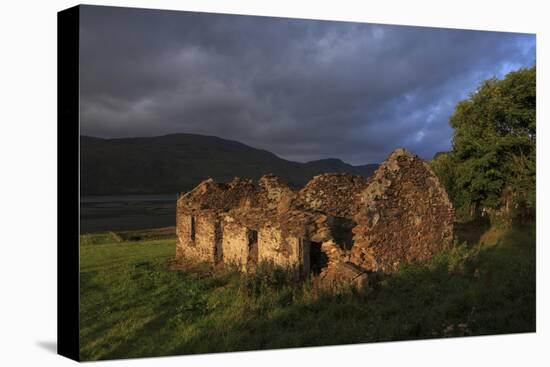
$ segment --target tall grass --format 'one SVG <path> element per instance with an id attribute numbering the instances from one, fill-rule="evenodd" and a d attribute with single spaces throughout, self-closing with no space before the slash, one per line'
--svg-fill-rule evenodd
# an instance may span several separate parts
<path id="1" fill-rule="evenodd" d="M 502 333 L 535 331 L 535 254 L 534 225 L 511 229 L 491 228 L 473 244 L 458 244 L 425 263 L 406 266 L 397 273 L 378 277 L 364 294 L 350 291 L 333 294 L 317 290 L 310 281 L 296 282 L 292 273 L 266 265 L 260 265 L 256 274 L 242 274 L 201 264 L 183 264 L 172 261 L 175 245 L 174 240 L 115 242 L 81 246 L 81 357 L 86 360 L 294 347 Z"/>

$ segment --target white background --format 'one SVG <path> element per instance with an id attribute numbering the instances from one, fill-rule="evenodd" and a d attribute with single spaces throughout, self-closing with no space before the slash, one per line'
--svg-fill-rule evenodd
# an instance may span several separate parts
<path id="1" fill-rule="evenodd" d="M 56 12 L 78 3 L 71 1 L 4 1 L 1 6 L 0 37 L 0 102 L 0 366 L 33 366 L 70 365 L 76 363 L 55 354 L 56 332 L 56 112 Z M 94 365 L 179 366 L 281 366 L 290 365 L 341 366 L 347 363 L 362 365 L 484 366 L 548 366 L 550 350 L 548 304 L 548 230 L 542 210 L 549 207 L 548 170 L 544 168 L 548 161 L 548 113 L 549 53 L 548 49 L 549 29 L 545 1 L 440 1 L 413 0 L 368 2 L 364 1 L 255 1 L 234 0 L 218 1 L 121 1 L 95 1 L 99 5 L 112 5 L 339 20 L 537 33 L 538 155 L 537 298 L 537 333 L 530 334 L 409 342 L 399 342 L 333 347 L 132 360 L 93 363 Z"/>

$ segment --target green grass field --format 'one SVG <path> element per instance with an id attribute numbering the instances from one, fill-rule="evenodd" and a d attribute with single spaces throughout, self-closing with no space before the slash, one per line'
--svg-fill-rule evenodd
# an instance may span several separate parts
<path id="1" fill-rule="evenodd" d="M 350 290 L 339 294 L 328 294 L 315 290 L 309 282 L 294 283 L 284 271 L 264 267 L 255 275 L 244 275 L 203 265 L 187 266 L 174 262 L 175 240 L 161 236 L 148 236 L 143 231 L 137 236 L 108 233 L 81 236 L 81 332 L 81 359 L 90 360 L 310 346 L 473 335 L 535 331 L 535 225 L 512 229 L 489 228 L 473 241 L 466 242 L 440 254 L 427 263 L 407 266 L 397 273 L 379 278 L 367 292 L 359 294 Z"/>

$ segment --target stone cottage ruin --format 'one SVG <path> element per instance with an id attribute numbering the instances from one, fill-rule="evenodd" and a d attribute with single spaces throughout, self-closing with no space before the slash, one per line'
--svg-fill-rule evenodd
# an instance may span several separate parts
<path id="1" fill-rule="evenodd" d="M 217 183 L 210 179 L 204 181 L 191 191 L 178 196 L 176 227 L 177 241 L 176 256 L 183 259 L 235 265 L 242 271 L 253 271 L 258 263 L 265 262 L 292 269 L 301 275 L 313 275 L 323 286 L 334 287 L 349 284 L 364 285 L 370 272 L 391 272 L 397 270 L 401 264 L 430 258 L 435 253 L 447 247 L 452 241 L 454 212 L 446 193 L 428 165 L 418 157 L 402 149 L 396 149 L 368 180 L 347 174 L 328 173 L 314 177 L 300 191 L 295 191 L 274 175 L 263 176 L 256 184 L 249 180 L 237 178 L 228 183 Z"/>

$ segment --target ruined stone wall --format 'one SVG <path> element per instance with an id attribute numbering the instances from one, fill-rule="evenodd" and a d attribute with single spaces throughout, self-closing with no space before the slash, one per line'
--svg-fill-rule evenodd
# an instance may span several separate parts
<path id="1" fill-rule="evenodd" d="M 243 271 L 247 271 L 248 259 L 250 254 L 249 251 L 250 230 L 236 221 L 232 217 L 228 216 L 224 218 L 222 225 L 222 237 L 223 259 L 223 263 L 234 265 Z"/>
<path id="2" fill-rule="evenodd" d="M 346 284 L 365 285 L 368 272 L 389 272 L 397 270 L 401 264 L 426 259 L 451 244 L 454 218 L 453 208 L 444 190 L 428 165 L 418 157 L 398 148 L 367 182 L 362 177 L 343 174 L 325 174 L 314 177 L 301 191 L 295 192 L 276 176 L 266 175 L 255 185 L 250 180 L 236 179 L 227 184 L 219 184 L 210 179 L 203 182 L 190 192 L 177 198 L 177 242 L 176 253 L 178 257 L 214 263 L 236 264 L 242 271 L 248 271 L 258 262 L 267 261 L 279 266 L 295 268 L 307 273 L 312 269 L 318 269 L 318 280 L 329 287 L 339 287 Z M 328 261 L 319 269 L 319 264 L 312 264 L 313 249 L 318 252 L 319 248 Z"/>
<path id="3" fill-rule="evenodd" d="M 216 183 L 213 179 L 209 179 L 202 182 L 193 190 L 179 197 L 177 202 L 182 202 L 187 209 L 198 210 L 212 209 L 213 210 L 227 210 L 238 207 L 250 207 L 254 205 L 256 194 L 256 189 L 251 180 L 236 178 L 228 184 Z"/>
<path id="4" fill-rule="evenodd" d="M 198 260 L 215 263 L 223 257 L 223 252 L 221 246 L 222 237 L 221 230 L 221 223 L 215 212 L 210 212 L 208 211 L 197 214 L 195 218 L 196 225 L 195 242 L 195 252 Z"/>
<path id="5" fill-rule="evenodd" d="M 176 257 L 215 263 L 223 260 L 224 254 L 223 237 L 221 221 L 225 212 L 233 208 L 248 208 L 255 205 L 256 189 L 251 180 L 245 180 L 237 178 L 227 184 L 220 184 L 211 179 L 201 182 L 195 189 L 177 198 L 176 230 L 177 237 L 176 246 Z M 230 257 L 236 255 L 230 251 Z"/>
<path id="6" fill-rule="evenodd" d="M 353 176 L 348 174 L 336 173 L 328 173 L 316 176 L 306 184 L 306 186 L 298 193 L 296 201 L 296 206 L 305 209 L 319 211 L 335 217 L 352 218 L 355 213 L 358 200 L 358 196 L 362 190 L 366 187 L 367 183 L 365 179 L 359 176 Z"/>
<path id="7" fill-rule="evenodd" d="M 303 263 L 302 260 L 304 256 L 302 242 L 298 237 L 290 236 L 284 236 L 282 232 L 279 228 L 266 226 L 259 231 L 258 236 L 258 262 L 269 262 L 282 267 L 298 267 Z"/>
<path id="8" fill-rule="evenodd" d="M 350 258 L 351 252 L 332 240 L 329 240 L 322 243 L 320 247 L 320 252 L 321 259 L 317 258 L 312 260 L 317 261 L 317 264 L 310 264 L 314 276 L 318 273 L 317 281 L 319 286 L 332 289 L 336 289 L 353 285 L 357 286 L 361 288 L 365 287 L 367 283 L 368 277 L 364 270 L 350 262 Z M 310 247 L 314 245 L 311 242 L 309 251 L 314 250 Z"/>
<path id="9" fill-rule="evenodd" d="M 178 210 L 176 228 L 176 256 L 184 258 L 192 259 L 196 261 L 204 261 L 214 263 L 220 260 L 222 255 L 221 241 L 222 237 L 220 221 L 215 212 L 209 211 L 190 213 L 182 210 Z"/>
<path id="10" fill-rule="evenodd" d="M 213 263 L 217 262 L 223 257 L 221 239 L 222 241 L 222 234 L 220 221 L 215 212 L 209 211 L 191 213 L 178 210 L 178 219 L 176 225 L 176 257 L 191 259 L 195 261 L 203 261 Z"/>
<path id="11" fill-rule="evenodd" d="M 176 221 L 176 257 L 180 258 L 192 256 L 194 255 L 193 251 L 189 248 L 194 248 L 193 227 L 193 216 L 181 210 L 181 208 L 177 208 Z"/>
<path id="12" fill-rule="evenodd" d="M 291 206 L 296 194 L 288 185 L 288 184 L 278 177 L 271 174 L 261 177 L 258 183 L 257 205 L 262 208 L 272 211 L 283 212 L 289 209 Z"/>
<path id="13" fill-rule="evenodd" d="M 353 229 L 354 239 L 351 261 L 362 268 L 372 271 L 392 272 L 398 269 L 401 264 L 430 258 L 435 253 L 449 246 L 452 240 L 454 212 L 446 193 L 428 165 L 418 157 L 402 149 L 398 149 L 384 162 L 369 180 L 367 188 L 360 194 L 360 209 L 354 218 L 358 225 Z"/>

